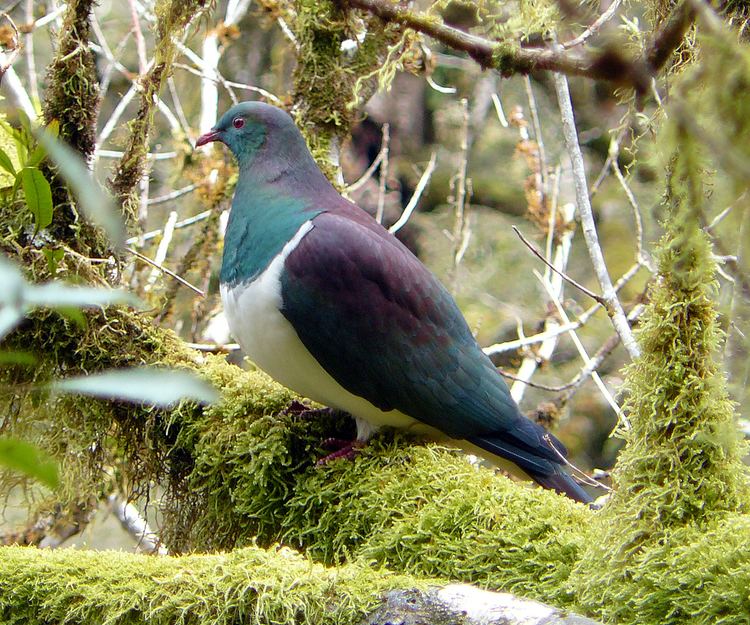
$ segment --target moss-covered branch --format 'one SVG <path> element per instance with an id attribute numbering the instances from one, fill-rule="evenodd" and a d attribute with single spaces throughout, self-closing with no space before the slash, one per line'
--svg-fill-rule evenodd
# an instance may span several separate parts
<path id="1" fill-rule="evenodd" d="M 698 218 L 706 201 L 703 146 L 676 119 L 667 126 L 667 144 L 677 146 L 668 166 L 666 233 L 657 247 L 658 280 L 653 284 L 640 331 L 642 357 L 628 367 L 626 385 L 631 428 L 623 434 L 627 441 L 613 474 L 617 488 L 608 506 L 595 520 L 600 539 L 588 549 L 574 576 L 582 601 L 610 621 L 642 622 L 647 611 L 661 622 L 714 622 L 724 615 L 728 622 L 741 622 L 749 613 L 746 586 L 734 587 L 735 582 L 746 585 L 750 564 L 750 484 L 742 459 L 746 451 L 735 423 L 734 407 L 727 394 L 725 377 L 714 359 L 721 340 L 713 298 L 715 267 L 710 244 Z M 718 575 L 727 576 L 722 583 L 713 578 Z"/>
<path id="2" fill-rule="evenodd" d="M 651 76 L 663 66 L 681 42 L 684 35 L 694 18 L 694 12 L 687 1 L 682 3 L 654 36 L 642 59 L 629 60 L 613 49 L 598 53 L 584 53 L 560 49 L 524 48 L 515 43 L 489 40 L 446 25 L 437 17 L 421 15 L 405 9 L 397 3 L 390 0 L 344 0 L 349 6 L 365 10 L 381 18 L 387 23 L 395 23 L 430 36 L 452 48 L 466 53 L 483 68 L 492 68 L 507 76 L 515 74 L 526 74 L 538 70 L 546 70 L 631 85 L 643 94 L 649 87 Z"/>
<path id="3" fill-rule="evenodd" d="M 388 89 L 398 66 L 409 65 L 404 59 L 411 51 L 412 39 L 404 36 L 395 25 L 385 24 L 374 16 L 367 16 L 367 20 L 357 20 L 334 0 L 296 0 L 295 5 L 295 33 L 299 44 L 292 97 L 295 103 L 294 113 L 314 156 L 329 178 L 337 180 L 338 150 L 342 141 L 349 136 L 351 125 L 358 115 L 359 107 L 379 88 Z M 357 42 L 352 54 L 343 52 L 342 43 L 346 40 Z"/>
<path id="4" fill-rule="evenodd" d="M 44 117 L 47 123 L 56 119 L 59 123 L 59 136 L 81 154 L 87 160 L 93 155 L 96 142 L 96 123 L 99 107 L 99 90 L 94 55 L 89 47 L 90 17 L 95 4 L 95 0 L 74 0 L 68 3 L 64 14 L 62 27 L 57 42 L 56 56 L 48 68 L 47 85 L 43 106 Z"/>
<path id="5" fill-rule="evenodd" d="M 36 408 L 32 395 L 13 399 L 18 418 L 9 429 L 17 435 L 37 442 L 60 457 L 65 484 L 58 496 L 72 505 L 112 488 L 111 468 L 115 466 L 121 481 L 137 493 L 156 480 L 165 485 L 164 542 L 176 551 L 226 549 L 258 542 L 264 546 L 279 542 L 306 550 L 311 557 L 330 563 L 356 556 L 422 575 L 438 575 L 518 592 L 544 600 L 561 599 L 561 586 L 584 546 L 579 531 L 593 512 L 556 494 L 513 482 L 489 470 L 470 465 L 463 455 L 432 446 L 409 446 L 407 440 L 384 435 L 373 442 L 354 463 L 338 462 L 323 468 L 315 467 L 321 440 L 352 426 L 347 420 L 313 419 L 285 410 L 295 397 L 259 372 L 244 372 L 214 356 L 198 359 L 169 333 L 155 328 L 139 315 L 121 312 L 100 320 L 97 329 L 77 334 L 51 315 L 36 320 L 12 341 L 56 344 L 55 356 L 37 368 L 37 375 L 57 375 L 144 362 L 194 368 L 223 391 L 223 403 L 206 409 L 187 404 L 168 412 L 63 396 Z"/>
<path id="6" fill-rule="evenodd" d="M 308 625 L 355 625 L 378 605 L 380 595 L 389 590 L 423 585 L 418 580 L 354 565 L 326 568 L 289 550 L 248 548 L 224 554 L 172 558 L 141 556 L 116 552 L 91 552 L 71 550 L 45 551 L 30 548 L 0 548 L 0 619 L 3 623 L 93 625 L 104 623 L 123 625 L 172 625 L 176 623 L 226 625 L 244 623 L 270 623 Z"/>
<path id="7" fill-rule="evenodd" d="M 185 30 L 193 20 L 201 15 L 208 3 L 207 0 L 159 0 L 156 4 L 156 41 L 153 59 L 149 71 L 139 79 L 140 88 L 140 103 L 138 111 L 130 126 L 130 132 L 124 154 L 118 164 L 110 184 L 112 189 L 121 203 L 125 219 L 130 223 L 135 223 L 137 212 L 137 201 L 136 188 L 144 172 L 149 138 L 152 130 L 157 97 L 164 83 L 172 71 L 172 66 L 176 53 L 176 42 L 182 37 Z"/>
<path id="8" fill-rule="evenodd" d="M 68 3 L 64 13 L 63 22 L 57 41 L 57 48 L 55 56 L 47 71 L 47 87 L 42 105 L 44 121 L 49 124 L 55 120 L 59 125 L 59 137 L 81 154 L 84 160 L 89 161 L 93 155 L 96 142 L 96 127 L 99 108 L 99 87 L 94 55 L 89 46 L 91 13 L 95 4 L 94 0 L 75 0 Z M 44 166 L 51 185 L 55 209 L 50 231 L 54 238 L 64 242 L 82 253 L 93 256 L 106 256 L 108 248 L 107 243 L 98 231 L 80 216 L 69 195 L 65 181 L 48 166 Z"/>
<path id="9" fill-rule="evenodd" d="M 329 568 L 315 564 L 288 549 L 250 547 L 225 554 L 163 558 L 108 552 L 53 551 L 22 548 L 0 548 L 0 619 L 4 622 L 22 622 L 30 625 L 63 622 L 72 625 L 154 625 L 179 623 L 225 625 L 247 623 L 274 623 L 280 625 L 381 625 L 385 623 L 429 623 L 433 625 L 521 625 L 531 621 L 554 625 L 598 625 L 593 620 L 507 594 L 497 594 L 462 585 L 445 585 L 442 580 L 399 575 L 359 563 Z"/>

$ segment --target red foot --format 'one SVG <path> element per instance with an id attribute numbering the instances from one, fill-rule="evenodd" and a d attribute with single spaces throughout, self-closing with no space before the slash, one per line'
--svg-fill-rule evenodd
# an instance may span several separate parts
<path id="1" fill-rule="evenodd" d="M 326 449 L 334 449 L 336 450 L 320 459 L 316 462 L 316 466 L 323 466 L 334 460 L 342 458 L 352 461 L 359 452 L 362 444 L 359 440 L 351 441 L 343 439 L 333 438 L 329 438 L 321 441 L 321 446 Z"/>

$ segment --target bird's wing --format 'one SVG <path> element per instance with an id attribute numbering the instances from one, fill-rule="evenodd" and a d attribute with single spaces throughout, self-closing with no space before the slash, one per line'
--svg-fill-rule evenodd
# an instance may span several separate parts
<path id="1" fill-rule="evenodd" d="M 384 411 L 395 409 L 438 429 L 455 439 L 469 439 L 480 445 L 494 439 L 498 450 L 506 449 L 523 460 L 516 463 L 532 473 L 550 473 L 566 449 L 552 437 L 545 438 L 546 430 L 522 416 L 489 358 L 482 352 L 451 295 L 414 255 L 394 237 L 352 206 L 351 211 L 319 214 L 314 220 L 312 229 L 286 259 L 282 280 L 282 314 L 290 321 L 305 346 L 329 374 L 348 391 L 362 397 Z"/>

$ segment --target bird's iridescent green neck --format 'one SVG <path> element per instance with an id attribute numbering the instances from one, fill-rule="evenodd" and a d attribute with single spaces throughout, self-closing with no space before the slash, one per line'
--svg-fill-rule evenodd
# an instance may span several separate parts
<path id="1" fill-rule="evenodd" d="M 298 197 L 280 192 L 269 185 L 255 185 L 241 174 L 236 190 L 225 235 L 223 259 L 220 277 L 221 283 L 232 287 L 255 280 L 282 250 L 286 243 L 291 240 L 303 224 L 322 212 Z"/>

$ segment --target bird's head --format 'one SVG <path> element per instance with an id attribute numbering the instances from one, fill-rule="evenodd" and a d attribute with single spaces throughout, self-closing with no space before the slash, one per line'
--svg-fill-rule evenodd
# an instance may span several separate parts
<path id="1" fill-rule="evenodd" d="M 265 146 L 272 136 L 282 146 L 290 147 L 301 142 L 304 147 L 304 142 L 291 117 L 283 110 L 271 105 L 260 102 L 242 102 L 230 108 L 210 131 L 200 136 L 196 142 L 196 148 L 211 142 L 220 141 L 227 145 L 237 159 L 240 165 L 249 164 L 257 153 Z"/>

